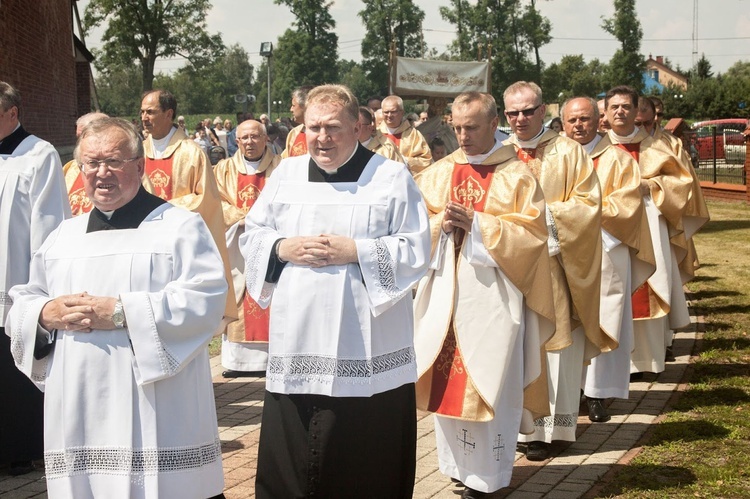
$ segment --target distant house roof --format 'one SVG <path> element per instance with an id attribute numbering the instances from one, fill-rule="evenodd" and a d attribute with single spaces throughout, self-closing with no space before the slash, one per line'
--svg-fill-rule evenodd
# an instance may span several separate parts
<path id="1" fill-rule="evenodd" d="M 665 64 L 663 56 L 657 56 L 654 59 L 649 53 L 649 57 L 646 62 L 646 71 L 652 78 L 657 79 L 662 86 L 666 86 L 671 83 L 672 84 L 687 89 L 688 81 L 685 76 L 673 70 Z"/>

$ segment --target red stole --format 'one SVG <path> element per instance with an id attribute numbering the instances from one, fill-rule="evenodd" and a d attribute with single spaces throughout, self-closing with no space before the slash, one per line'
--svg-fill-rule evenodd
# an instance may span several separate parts
<path id="1" fill-rule="evenodd" d="M 173 195 L 173 183 L 172 179 L 173 167 L 173 157 L 159 159 L 145 158 L 145 171 L 151 182 L 154 190 L 153 194 L 167 201 L 171 200 Z"/>
<path id="2" fill-rule="evenodd" d="M 519 147 L 517 149 L 517 157 L 522 161 L 527 164 L 528 164 L 530 160 L 536 158 L 536 149 L 528 148 L 524 149 Z"/>
<path id="3" fill-rule="evenodd" d="M 296 137 L 290 149 L 289 157 L 302 156 L 308 152 L 306 140 L 306 135 L 303 129 Z"/>
<path id="4" fill-rule="evenodd" d="M 241 316 L 244 324 L 244 340 L 252 342 L 267 342 L 269 339 L 269 330 L 270 308 L 263 309 L 251 298 L 245 289 L 243 293 L 242 308 L 242 312 Z M 264 172 L 255 175 L 247 174 L 237 173 L 237 190 L 236 203 L 237 207 L 247 211 L 253 206 L 265 184 L 266 178 Z"/>
<path id="5" fill-rule="evenodd" d="M 77 216 L 88 212 L 92 209 L 93 205 L 86 193 L 83 184 L 83 174 L 80 172 L 75 181 L 71 187 L 68 195 L 72 213 L 73 216 Z"/>
<path id="6" fill-rule="evenodd" d="M 387 133 L 386 132 L 385 136 L 395 144 L 397 148 L 400 147 L 400 142 L 402 135 L 402 133 L 393 134 Z"/>
<path id="7" fill-rule="evenodd" d="M 651 308 L 651 296 L 652 292 L 647 281 L 632 293 L 632 310 L 634 319 L 648 319 L 652 317 Z M 629 154 L 638 162 L 639 161 L 640 143 L 636 143 L 624 144 L 620 143 L 615 145 Z"/>
<path id="8" fill-rule="evenodd" d="M 243 174 L 238 172 L 237 181 L 237 186 L 236 207 L 249 210 L 255 202 L 264 186 L 265 182 L 265 173 L 261 173 L 252 175 L 248 174 Z"/>
<path id="9" fill-rule="evenodd" d="M 429 411 L 448 416 L 460 417 L 464 411 L 465 397 L 469 380 L 460 349 L 452 325 L 449 329 L 441 350 L 432 368 L 432 382 L 430 388 Z M 483 211 L 494 172 L 497 165 L 483 165 L 455 164 L 452 175 L 450 195 L 452 200 L 465 206 L 472 206 L 475 211 Z"/>

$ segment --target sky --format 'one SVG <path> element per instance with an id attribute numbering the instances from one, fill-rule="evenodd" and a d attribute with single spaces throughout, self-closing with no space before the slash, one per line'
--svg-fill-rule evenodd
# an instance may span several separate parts
<path id="1" fill-rule="evenodd" d="M 637 0 L 636 7 L 644 34 L 641 49 L 643 56 L 663 56 L 686 71 L 704 53 L 715 72 L 724 72 L 738 60 L 750 61 L 750 0 Z M 537 8 L 552 24 L 552 42 L 540 49 L 540 55 L 545 64 L 556 62 L 565 54 L 582 54 L 587 62 L 595 58 L 607 63 L 620 44 L 601 28 L 602 18 L 611 17 L 614 12 L 613 0 L 537 0 Z M 259 54 L 260 42 L 275 41 L 294 22 L 294 17 L 285 6 L 275 4 L 273 0 L 213 0 L 213 6 L 207 17 L 208 31 L 212 33 L 220 32 L 225 45 L 240 44 L 250 55 L 250 63 L 258 67 L 263 59 Z M 364 29 L 358 14 L 363 7 L 362 0 L 333 0 L 330 11 L 335 21 L 339 42 L 339 58 L 361 61 L 360 47 Z M 413 0 L 426 14 L 423 29 L 425 42 L 440 53 L 445 51 L 454 37 L 455 28 L 440 17 L 439 6 L 449 5 L 449 0 Z M 171 72 L 184 64 L 184 59 L 157 60 L 156 71 Z M 697 1 L 697 54 L 693 55 L 693 2 Z M 102 29 L 90 34 L 86 40 L 88 47 L 99 47 Z M 81 15 L 89 0 L 79 0 Z"/>

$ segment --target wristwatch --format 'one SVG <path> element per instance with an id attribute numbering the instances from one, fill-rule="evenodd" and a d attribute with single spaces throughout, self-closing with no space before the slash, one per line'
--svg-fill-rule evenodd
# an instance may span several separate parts
<path id="1" fill-rule="evenodd" d="M 126 323 L 125 318 L 122 301 L 118 298 L 115 305 L 113 313 L 111 319 L 114 324 L 116 328 L 124 328 Z"/>

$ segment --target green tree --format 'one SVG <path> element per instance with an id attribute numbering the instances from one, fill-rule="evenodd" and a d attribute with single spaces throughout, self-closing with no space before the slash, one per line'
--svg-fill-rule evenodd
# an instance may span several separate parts
<path id="1" fill-rule="evenodd" d="M 616 38 L 621 43 L 621 47 L 613 54 L 604 82 L 607 89 L 617 85 L 629 85 L 641 93 L 643 86 L 642 74 L 645 68 L 645 60 L 640 52 L 643 35 L 643 31 L 635 9 L 635 0 L 614 0 L 615 14 L 610 19 L 603 19 L 602 28 Z"/>
<path id="2" fill-rule="evenodd" d="M 597 58 L 586 64 L 582 55 L 566 55 L 557 63 L 550 64 L 544 71 L 541 80 L 546 102 L 562 102 L 567 99 L 580 96 L 595 97 L 602 89 L 601 81 L 606 68 Z"/>
<path id="3" fill-rule="evenodd" d="M 362 64 L 356 62 L 351 60 L 340 60 L 338 72 L 340 77 L 340 83 L 351 89 L 362 105 L 366 104 L 366 99 L 373 95 L 379 94 L 382 90 L 372 79 L 368 77 L 367 73 Z"/>
<path id="4" fill-rule="evenodd" d="M 296 18 L 294 22 L 295 30 L 289 29 L 279 37 L 271 61 L 272 91 L 272 100 L 277 99 L 288 102 L 293 89 L 301 85 L 316 85 L 338 81 L 338 55 L 337 50 L 338 38 L 334 31 L 335 23 L 329 11 L 332 2 L 321 0 L 275 0 L 275 3 L 287 6 Z M 267 100 L 266 82 L 267 70 L 263 65 L 257 76 L 256 94 L 261 109 L 265 109 Z"/>
<path id="5" fill-rule="evenodd" d="M 463 59 L 474 60 L 479 53 L 486 54 L 488 46 L 492 45 L 492 83 L 493 93 L 499 102 L 503 91 L 510 84 L 519 80 L 535 80 L 539 82 L 541 61 L 537 64 L 531 60 L 530 53 L 549 42 L 550 38 L 542 35 L 551 31 L 549 21 L 537 12 L 534 5 L 524 7 L 519 0 L 478 0 L 475 4 L 465 1 L 452 1 L 450 7 L 441 8 L 441 15 L 447 21 L 454 24 L 460 23 L 464 39 L 455 40 L 451 50 L 455 55 L 457 50 L 463 50 Z"/>
<path id="6" fill-rule="evenodd" d="M 142 72 L 142 90 L 152 89 L 156 59 L 177 56 L 184 57 L 197 67 L 201 67 L 213 58 L 222 53 L 224 47 L 219 35 L 211 36 L 206 30 L 206 15 L 212 4 L 210 0 L 91 0 L 86 8 L 83 22 L 85 31 L 107 24 L 102 38 L 103 48 L 97 51 L 97 68 L 105 74 L 110 67 L 123 67 L 138 64 Z"/>
<path id="7" fill-rule="evenodd" d="M 691 77 L 699 79 L 705 79 L 712 78 L 714 75 L 710 62 L 706 57 L 705 54 L 702 54 L 700 59 L 696 62 L 691 71 Z"/>
<path id="8" fill-rule="evenodd" d="M 742 61 L 736 61 L 727 71 L 724 76 L 728 78 L 738 78 L 748 80 L 750 80 L 750 62 Z"/>
<path id="9" fill-rule="evenodd" d="M 471 44 L 471 38 L 468 26 L 471 24 L 467 18 L 473 14 L 473 9 L 467 0 L 450 0 L 451 7 L 440 6 L 439 11 L 444 20 L 456 26 L 457 35 L 450 48 L 452 55 L 459 60 L 472 60 L 472 55 L 470 54 Z"/>
<path id="10" fill-rule="evenodd" d="M 364 9 L 358 13 L 365 27 L 366 32 L 362 42 L 362 53 L 364 65 L 367 69 L 367 74 L 379 88 L 386 88 L 388 84 L 388 64 L 391 45 L 395 43 L 396 51 L 399 56 L 421 58 L 425 49 L 421 34 L 422 25 L 425 15 L 424 11 L 414 4 L 412 0 L 361 0 L 364 4 Z"/>
<path id="11" fill-rule="evenodd" d="M 140 107 L 142 80 L 141 68 L 136 65 L 114 65 L 109 67 L 107 73 L 100 73 L 95 79 L 102 112 L 114 116 L 136 116 Z"/>

